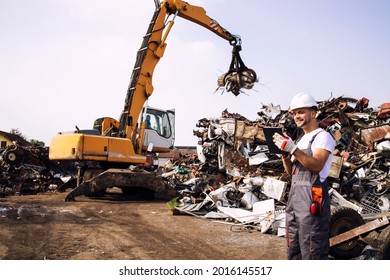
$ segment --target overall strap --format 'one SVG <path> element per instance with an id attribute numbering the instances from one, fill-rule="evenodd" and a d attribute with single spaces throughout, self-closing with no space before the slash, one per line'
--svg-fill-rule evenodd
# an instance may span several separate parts
<path id="1" fill-rule="evenodd" d="M 301 184 L 305 185 L 309 184 L 311 185 L 318 181 L 318 183 L 320 183 L 319 178 L 319 174 L 317 173 L 313 173 L 305 168 L 304 168 L 300 162 L 295 159 L 294 159 L 292 167 L 292 178 L 294 182 L 295 180 L 295 184 Z M 314 140 L 316 136 L 324 130 L 321 129 L 320 131 L 313 135 L 311 139 L 307 148 L 302 150 L 305 153 L 310 156 L 312 155 L 311 147 Z"/>

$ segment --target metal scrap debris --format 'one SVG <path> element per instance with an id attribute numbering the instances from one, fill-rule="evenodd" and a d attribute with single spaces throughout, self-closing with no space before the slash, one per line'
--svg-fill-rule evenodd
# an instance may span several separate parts
<path id="1" fill-rule="evenodd" d="M 263 127 L 281 127 L 292 139 L 297 139 L 301 132 L 297 127 L 287 110 L 282 110 L 280 106 L 261 104 L 257 120 L 252 121 L 239 114 L 223 111 L 220 117 L 199 120 L 193 134 L 198 137 L 197 155 L 192 162 L 176 162 L 180 167 L 191 171 L 193 175 L 190 181 L 177 183 L 178 198 L 174 213 L 187 213 L 229 221 L 235 224 L 241 223 L 244 228 L 250 224 L 260 231 L 282 235 L 284 230 L 283 212 L 288 196 L 291 179 L 285 174 L 281 160 L 278 156 L 268 152 Z M 332 202 L 332 208 L 343 207 L 352 208 L 362 215 L 382 214 L 387 215 L 390 210 L 390 178 L 389 174 L 390 160 L 390 124 L 388 103 L 376 108 L 369 107 L 368 98 L 356 99 L 342 96 L 319 102 L 319 109 L 317 117 L 320 127 L 331 133 L 336 140 L 336 147 L 329 180 L 329 190 Z M 261 215 L 254 211 L 256 205 L 270 199 L 274 200 L 274 207 Z M 171 184 L 175 186 L 175 177 L 166 176 Z M 220 179 L 215 181 L 216 175 Z"/>
<path id="2" fill-rule="evenodd" d="M 64 164 L 58 164 L 49 160 L 48 155 L 48 148 L 37 146 L 23 146 L 16 143 L 0 151 L 0 196 L 29 194 L 47 191 L 54 191 L 71 177 L 75 170 L 73 166 Z"/>

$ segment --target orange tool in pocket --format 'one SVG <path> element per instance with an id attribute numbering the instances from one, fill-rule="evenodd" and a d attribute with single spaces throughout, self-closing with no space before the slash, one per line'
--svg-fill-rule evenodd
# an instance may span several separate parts
<path id="1" fill-rule="evenodd" d="M 310 213 L 315 216 L 319 215 L 322 211 L 322 206 L 323 192 L 322 187 L 312 186 L 311 191 L 312 189 L 312 203 L 310 207 Z"/>

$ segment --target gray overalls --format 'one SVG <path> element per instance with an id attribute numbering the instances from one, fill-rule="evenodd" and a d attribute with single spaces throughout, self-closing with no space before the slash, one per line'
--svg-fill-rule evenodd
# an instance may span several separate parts
<path id="1" fill-rule="evenodd" d="M 286 219 L 288 254 L 288 259 L 301 259 L 305 260 L 316 259 L 328 259 L 329 247 L 330 209 L 330 200 L 327 189 L 326 182 L 321 183 L 319 179 L 319 175 L 311 172 L 302 166 L 299 162 L 295 160 L 292 167 L 292 180 L 286 210 Z M 312 186 L 322 188 L 322 196 L 321 213 L 313 216 L 310 212 L 310 208 L 313 201 Z M 302 151 L 311 157 L 312 154 L 311 149 L 311 145 L 318 133 L 311 139 L 308 147 Z"/>

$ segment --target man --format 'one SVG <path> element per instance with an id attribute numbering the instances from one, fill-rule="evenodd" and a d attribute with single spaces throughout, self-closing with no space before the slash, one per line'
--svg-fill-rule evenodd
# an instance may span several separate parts
<path id="1" fill-rule="evenodd" d="M 286 230 L 288 250 L 288 259 L 302 259 L 306 260 L 315 259 L 327 259 L 329 251 L 330 205 L 330 199 L 328 193 L 326 181 L 328 175 L 330 171 L 335 145 L 335 141 L 329 133 L 319 127 L 316 118 L 317 108 L 317 103 L 313 97 L 305 93 L 299 93 L 293 97 L 289 110 L 292 115 L 297 127 L 302 129 L 304 133 L 297 143 L 287 136 L 275 133 L 273 137 L 275 144 L 282 150 L 288 153 L 288 156 L 282 156 L 283 165 L 287 173 L 292 176 L 291 181 L 291 186 L 286 208 Z"/>
<path id="2" fill-rule="evenodd" d="M 146 115 L 145 124 L 146 122 L 146 128 L 149 129 L 151 128 L 151 119 L 150 115 Z"/>

